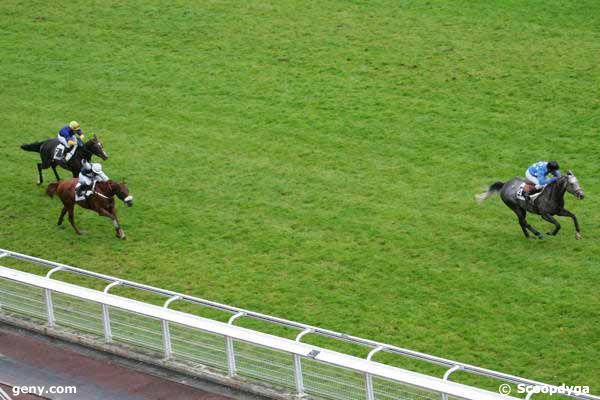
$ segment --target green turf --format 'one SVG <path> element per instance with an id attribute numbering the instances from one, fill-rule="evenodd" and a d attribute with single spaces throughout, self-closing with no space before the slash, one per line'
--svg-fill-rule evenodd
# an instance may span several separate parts
<path id="1" fill-rule="evenodd" d="M 590 385 L 599 393 L 600 313 L 598 136 L 600 120 L 600 3 L 593 1 L 421 1 L 229 2 L 225 1 L 53 2 L 6 0 L 0 3 L 0 171 L 0 247 L 331 329 L 556 384 Z M 116 240 L 110 221 L 79 208 L 75 218 L 85 234 L 77 238 L 70 227 L 56 228 L 60 205 L 36 186 L 36 154 L 20 151 L 19 145 L 50 137 L 71 118 L 80 121 L 85 132 L 99 135 L 111 158 L 103 164 L 110 178 L 126 179 L 135 198 L 135 207 L 118 209 L 128 240 Z M 563 218 L 561 234 L 543 241 L 525 240 L 512 212 L 496 197 L 478 207 L 472 197 L 497 180 L 508 180 L 539 159 L 555 159 L 576 173 L 588 196 L 581 203 L 569 196 L 565 205 L 580 218 L 584 240 L 576 242 L 572 222 Z M 546 232 L 550 225 L 534 215 L 529 221 Z"/>

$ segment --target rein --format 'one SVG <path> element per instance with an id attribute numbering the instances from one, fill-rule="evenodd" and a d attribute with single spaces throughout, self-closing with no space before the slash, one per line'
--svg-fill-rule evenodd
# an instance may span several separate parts
<path id="1" fill-rule="evenodd" d="M 93 193 L 105 199 L 110 200 L 114 195 L 114 194 L 110 197 L 107 196 L 103 194 L 98 191 L 97 191 L 96 187 L 96 183 L 98 183 L 97 181 L 95 184 L 94 182 Z M 112 192 L 112 188 L 110 185 L 111 190 Z"/>
<path id="2" fill-rule="evenodd" d="M 108 199 L 109 199 L 110 201 L 111 197 L 108 197 L 101 193 L 95 190 L 94 191 L 93 193 L 103 198 Z"/>

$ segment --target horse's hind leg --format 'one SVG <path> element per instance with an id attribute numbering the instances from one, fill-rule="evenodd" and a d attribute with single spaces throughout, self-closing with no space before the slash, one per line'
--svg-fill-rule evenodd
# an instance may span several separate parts
<path id="1" fill-rule="evenodd" d="M 56 169 L 56 165 L 54 164 L 52 164 L 51 167 L 53 171 L 57 181 L 60 181 L 60 178 Z"/>
<path id="2" fill-rule="evenodd" d="M 549 214 L 543 214 L 541 215 L 543 219 L 551 223 L 555 226 L 555 228 L 552 232 L 548 232 L 547 234 L 552 235 L 556 235 L 559 231 L 561 228 L 561 226 L 559 222 Z"/>
<path id="3" fill-rule="evenodd" d="M 524 217 L 523 221 L 525 225 L 526 228 L 528 229 L 540 239 L 542 239 L 544 238 L 542 234 L 543 233 L 541 233 L 530 225 L 526 220 Z"/>
<path id="4" fill-rule="evenodd" d="M 520 208 L 513 209 L 513 211 L 517 214 L 519 222 L 520 225 L 526 238 L 529 238 L 529 234 L 527 230 L 531 231 L 534 234 L 540 239 L 543 239 L 543 235 L 529 224 L 526 219 L 526 211 Z"/>
<path id="5" fill-rule="evenodd" d="M 74 211 L 73 207 L 67 209 L 68 214 L 68 218 L 70 223 L 74 229 L 77 234 L 77 235 L 81 235 L 81 234 L 80 230 L 76 227 L 74 220 Z"/>
<path id="6" fill-rule="evenodd" d="M 526 227 L 526 223 L 525 219 L 523 219 L 519 218 L 519 225 L 520 225 L 523 232 L 526 238 L 529 238 L 530 236 L 528 231 Z"/>
<path id="7" fill-rule="evenodd" d="M 37 168 L 39 176 L 38 183 L 38 185 L 41 185 L 43 182 L 42 167 L 42 163 L 37 163 Z"/>
<path id="8" fill-rule="evenodd" d="M 61 211 L 61 213 L 59 217 L 57 225 L 62 225 L 64 217 L 67 211 L 67 209 L 64 205 Z"/>
<path id="9" fill-rule="evenodd" d="M 561 216 L 567 216 L 572 218 L 574 222 L 576 231 L 576 239 L 581 239 L 581 235 L 580 228 L 577 218 L 574 214 L 569 211 L 565 209 L 563 209 L 556 215 Z"/>

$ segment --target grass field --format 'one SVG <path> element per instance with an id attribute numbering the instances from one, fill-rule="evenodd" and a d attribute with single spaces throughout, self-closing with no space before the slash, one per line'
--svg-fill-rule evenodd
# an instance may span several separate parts
<path id="1" fill-rule="evenodd" d="M 600 247 L 598 145 L 600 118 L 600 3 L 593 1 L 362 1 L 164 2 L 72 1 L 65 3 L 6 0 L 0 3 L 0 94 L 1 247 L 238 306 L 554 384 L 588 385 L 600 394 Z M 79 208 L 75 218 L 85 234 L 78 238 L 70 227 L 57 228 L 60 201 L 49 199 L 36 184 L 36 155 L 19 150 L 20 144 L 50 138 L 71 118 L 80 121 L 86 134 L 98 134 L 111 158 L 102 165 L 111 178 L 126 179 L 137 204 L 132 208 L 118 207 L 128 241 L 116 240 L 110 221 Z M 566 204 L 581 220 L 583 240 L 575 241 L 572 221 L 563 218 L 560 235 L 541 241 L 524 239 L 514 215 L 497 197 L 477 206 L 472 197 L 495 181 L 520 176 L 531 162 L 554 158 L 577 175 L 588 197 L 580 203 L 569 195 Z M 551 225 L 532 215 L 529 222 L 546 232 Z"/>

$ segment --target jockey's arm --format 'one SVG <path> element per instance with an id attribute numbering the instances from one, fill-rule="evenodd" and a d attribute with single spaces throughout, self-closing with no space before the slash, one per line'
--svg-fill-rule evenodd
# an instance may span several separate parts
<path id="1" fill-rule="evenodd" d="M 109 177 L 103 172 L 101 172 L 101 173 L 97 175 L 97 180 L 105 182 L 109 180 Z"/>
<path id="2" fill-rule="evenodd" d="M 549 184 L 552 183 L 558 179 L 555 177 L 548 179 L 546 176 L 546 174 L 540 174 L 540 176 L 538 176 L 539 184 L 544 186 Z"/>
<path id="3" fill-rule="evenodd" d="M 554 177 L 558 178 L 559 176 L 560 178 L 561 174 L 559 170 L 557 170 L 552 173 Z"/>

